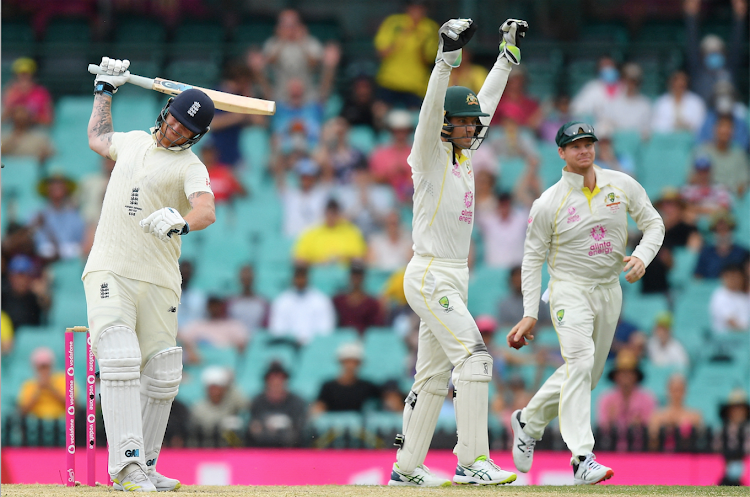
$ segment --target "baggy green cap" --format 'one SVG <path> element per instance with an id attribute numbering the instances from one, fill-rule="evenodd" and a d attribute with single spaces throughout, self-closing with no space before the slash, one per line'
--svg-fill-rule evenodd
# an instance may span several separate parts
<path id="1" fill-rule="evenodd" d="M 482 112 L 477 96 L 468 88 L 460 86 L 452 86 L 447 89 L 444 103 L 445 117 L 489 117 L 489 114 Z"/>

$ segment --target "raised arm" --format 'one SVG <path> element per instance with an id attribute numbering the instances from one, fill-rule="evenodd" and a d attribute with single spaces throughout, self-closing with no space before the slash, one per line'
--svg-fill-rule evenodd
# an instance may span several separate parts
<path id="1" fill-rule="evenodd" d="M 94 91 L 95 96 L 93 108 L 87 131 L 89 147 L 101 156 L 111 159 L 110 150 L 112 143 L 112 136 L 114 132 L 111 113 L 111 103 L 113 95 L 117 92 L 117 88 L 126 82 L 130 74 L 128 68 L 131 63 L 127 60 L 111 59 L 107 57 L 103 57 L 100 67 L 106 74 L 96 76 Z"/>

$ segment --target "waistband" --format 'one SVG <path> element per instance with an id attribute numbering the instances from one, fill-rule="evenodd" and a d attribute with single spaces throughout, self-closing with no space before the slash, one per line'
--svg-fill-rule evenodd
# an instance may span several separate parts
<path id="1" fill-rule="evenodd" d="M 464 259 L 452 259 L 440 258 L 429 256 L 425 256 L 414 254 L 411 261 L 427 264 L 431 264 L 433 266 L 445 267 L 463 269 L 468 267 L 468 260 Z"/>

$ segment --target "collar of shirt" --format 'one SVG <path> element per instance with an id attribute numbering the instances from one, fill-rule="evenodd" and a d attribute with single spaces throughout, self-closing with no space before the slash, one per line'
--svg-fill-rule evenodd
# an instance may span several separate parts
<path id="1" fill-rule="evenodd" d="M 584 181 L 583 176 L 578 174 L 567 171 L 563 167 L 562 172 L 562 177 L 567 184 L 579 191 L 584 191 Z M 605 170 L 594 164 L 594 166 L 596 177 L 596 189 L 600 189 L 610 183 L 609 176 Z"/>

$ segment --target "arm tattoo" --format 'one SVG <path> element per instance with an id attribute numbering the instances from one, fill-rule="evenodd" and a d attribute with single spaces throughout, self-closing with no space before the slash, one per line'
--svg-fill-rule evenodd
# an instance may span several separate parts
<path id="1" fill-rule="evenodd" d="M 111 111 L 111 97 L 107 97 L 99 93 L 95 98 L 93 111 L 89 125 L 89 135 L 92 135 L 109 146 L 112 142 L 112 135 L 114 131 L 113 127 Z"/>
<path id="2" fill-rule="evenodd" d="M 199 191 L 193 193 L 188 196 L 188 200 L 191 206 L 192 208 L 193 206 L 193 202 L 196 198 L 208 193 L 208 192 L 203 191 Z"/>

